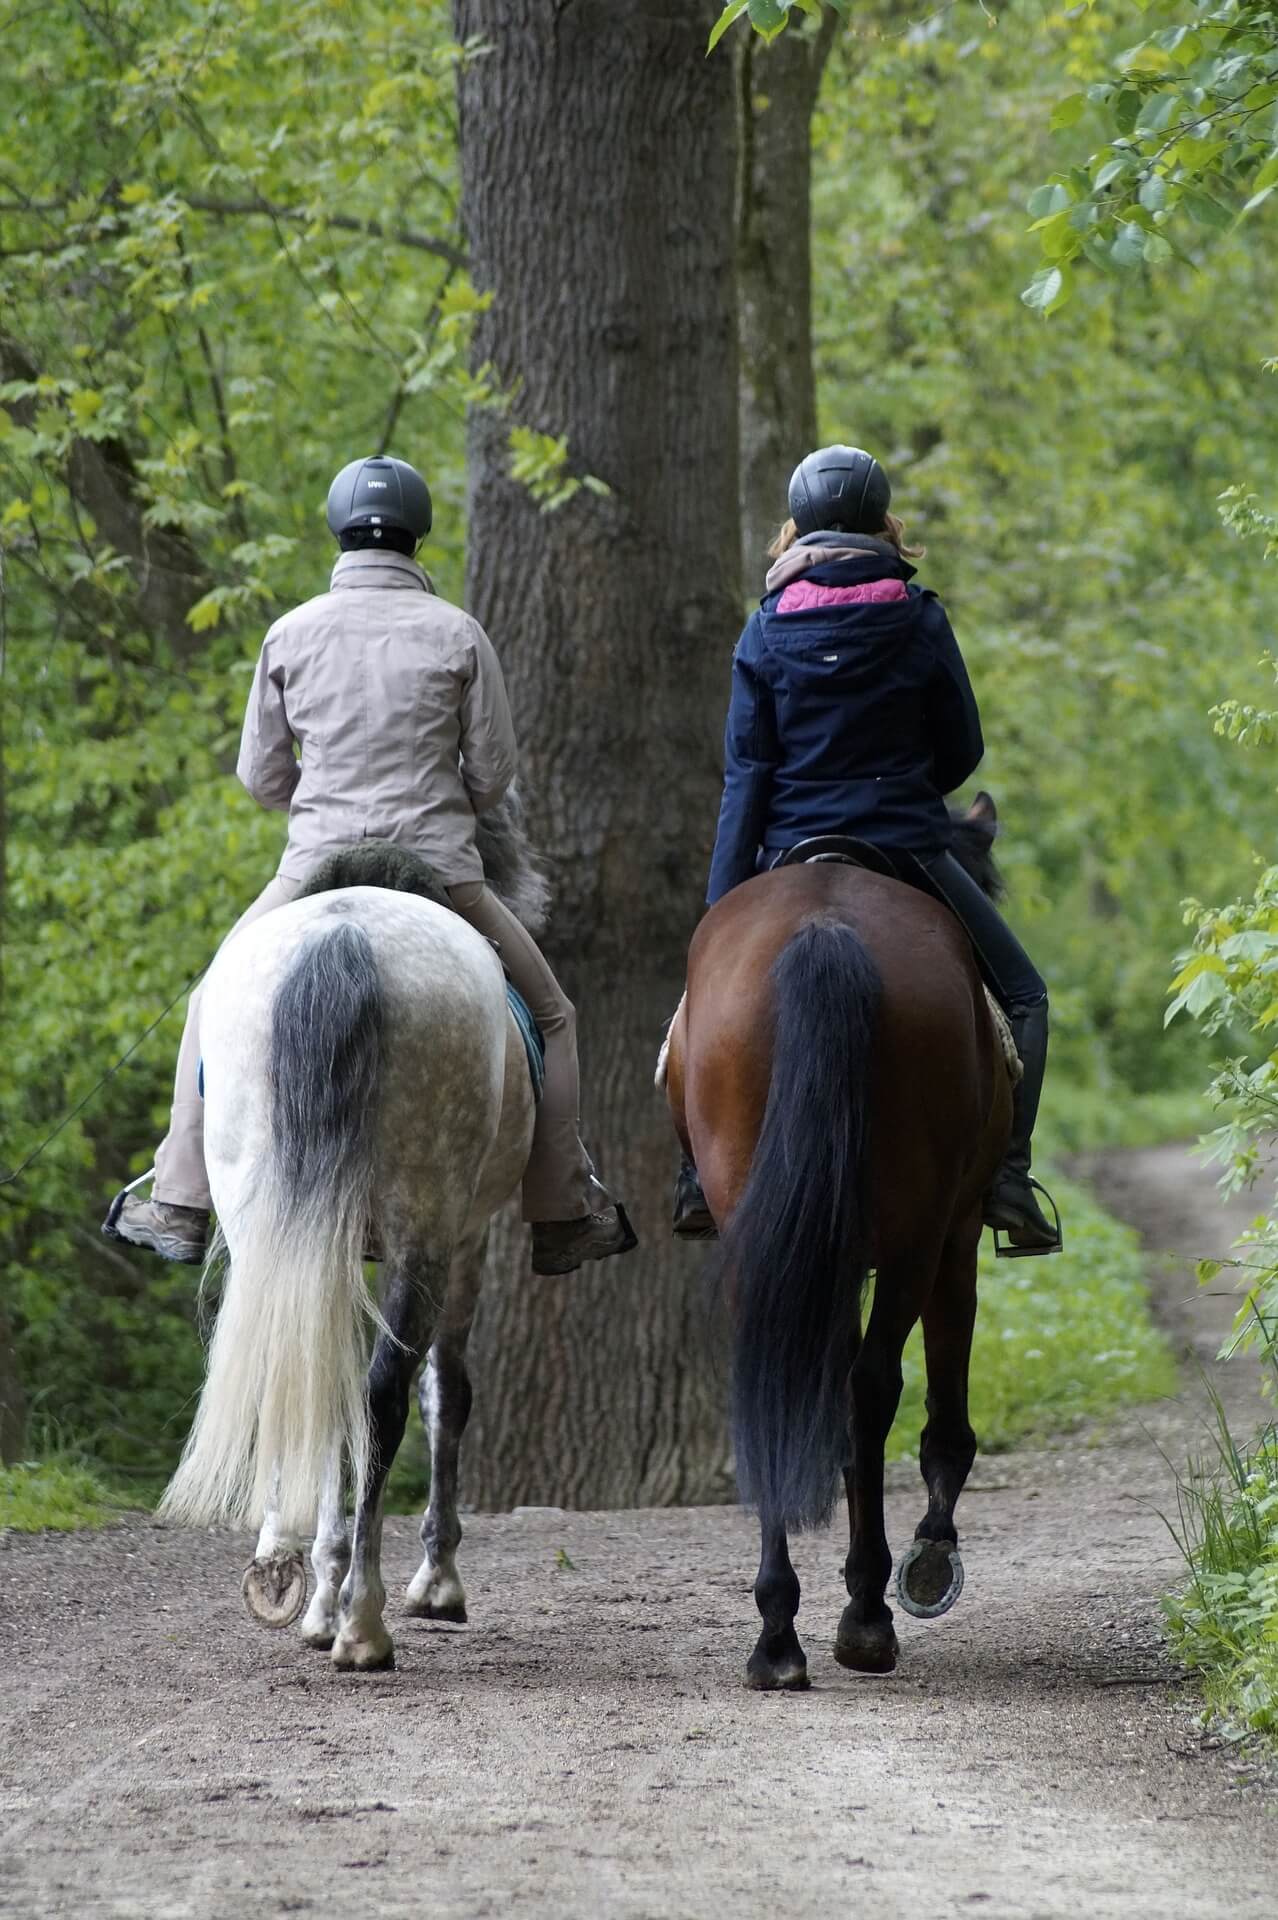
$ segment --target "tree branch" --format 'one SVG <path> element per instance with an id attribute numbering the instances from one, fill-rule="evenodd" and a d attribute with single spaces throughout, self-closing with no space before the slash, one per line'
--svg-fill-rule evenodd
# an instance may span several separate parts
<path id="1" fill-rule="evenodd" d="M 283 207 L 261 196 L 245 199 L 225 199 L 174 190 L 174 197 L 195 211 L 201 211 L 218 218 L 263 217 L 300 225 L 318 224 L 379 239 L 434 255 L 455 268 L 468 268 L 468 254 L 450 242 L 404 227 L 389 227 L 380 221 L 366 220 L 326 210 L 317 213 L 307 209 Z M 66 210 L 68 200 L 0 202 L 0 214 L 51 214 Z M 72 242 L 63 239 L 55 249 L 38 245 L 20 250 L 26 252 L 56 251 Z M 120 205 L 117 192 L 104 196 L 100 204 L 110 206 Z"/>

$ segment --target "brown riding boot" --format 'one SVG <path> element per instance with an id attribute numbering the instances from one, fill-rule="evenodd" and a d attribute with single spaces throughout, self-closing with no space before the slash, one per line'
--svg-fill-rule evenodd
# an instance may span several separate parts
<path id="1" fill-rule="evenodd" d="M 153 1251 L 165 1259 L 186 1264 L 202 1264 L 206 1254 L 211 1216 L 209 1210 L 142 1198 L 126 1192 L 114 1201 L 102 1226 L 104 1236 Z"/>
<path id="2" fill-rule="evenodd" d="M 557 1276 L 575 1271 L 584 1263 L 600 1260 L 633 1250 L 639 1242 L 622 1205 L 610 1202 L 603 1209 L 572 1220 L 533 1223 L 532 1271 L 541 1276 Z"/>

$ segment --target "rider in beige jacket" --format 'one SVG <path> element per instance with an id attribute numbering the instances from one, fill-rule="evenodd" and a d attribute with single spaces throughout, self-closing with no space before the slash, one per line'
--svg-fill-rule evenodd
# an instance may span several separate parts
<path id="1" fill-rule="evenodd" d="M 422 477 L 404 462 L 381 458 L 352 462 L 337 476 L 329 495 L 329 524 L 343 548 L 327 592 L 284 615 L 267 633 L 250 693 L 236 772 L 260 805 L 288 813 L 288 842 L 276 876 L 231 932 L 293 898 L 322 856 L 367 837 L 395 841 L 423 857 L 443 880 L 455 909 L 498 947 L 507 971 L 534 1013 L 546 1043 L 545 1083 L 523 1193 L 525 1218 L 534 1224 L 533 1264 L 538 1273 L 560 1273 L 635 1245 L 628 1223 L 595 1176 L 578 1133 L 578 1069 L 574 1010 L 528 932 L 486 887 L 475 837 L 475 816 L 500 801 L 516 773 L 517 747 L 503 676 L 491 642 L 475 619 L 439 597 L 411 555 L 431 524 L 430 496 Z M 210 1199 L 203 1155 L 198 991 L 192 996 L 179 1056 L 170 1129 L 157 1153 L 150 1199 L 131 1194 L 112 1208 L 105 1231 L 173 1259 L 202 1260 L 209 1229 Z"/>

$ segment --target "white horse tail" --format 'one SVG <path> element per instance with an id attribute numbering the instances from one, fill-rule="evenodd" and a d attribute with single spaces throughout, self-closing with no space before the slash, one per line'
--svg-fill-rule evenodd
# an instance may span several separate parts
<path id="1" fill-rule="evenodd" d="M 209 1355 L 207 1378 L 183 1458 L 162 1502 L 162 1513 L 189 1524 L 257 1525 L 269 1507 L 281 1532 L 311 1532 L 325 1467 L 343 1449 L 359 1491 L 366 1483 L 370 1443 L 365 1388 L 369 1323 L 390 1335 L 364 1281 L 363 1253 L 370 1220 L 374 1126 L 380 1076 L 384 997 L 368 935 L 354 923 L 325 920 L 299 951 L 273 998 L 269 1072 L 271 1159 L 225 1226 L 231 1259 Z"/>

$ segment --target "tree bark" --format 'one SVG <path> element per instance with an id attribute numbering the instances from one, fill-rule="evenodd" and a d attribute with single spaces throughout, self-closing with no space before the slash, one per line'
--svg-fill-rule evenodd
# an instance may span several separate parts
<path id="1" fill-rule="evenodd" d="M 26 1403 L 17 1363 L 12 1326 L 2 1304 L 0 1304 L 0 1466 L 11 1466 L 23 1457 L 26 1423 Z"/>
<path id="2" fill-rule="evenodd" d="M 816 398 L 812 351 L 811 282 L 811 124 L 824 68 L 840 24 L 840 16 L 827 6 L 819 22 L 797 21 L 770 46 L 752 32 L 740 34 L 735 45 L 739 135 L 738 229 L 742 573 L 747 595 L 761 591 L 767 546 L 785 517 L 785 486 L 792 469 L 817 440 Z"/>
<path id="3" fill-rule="evenodd" d="M 721 1368 L 712 1357 L 700 1257 L 668 1235 L 676 1143 L 652 1081 L 657 1045 L 682 989 L 687 943 L 698 917 L 720 786 L 719 734 L 739 613 L 734 220 L 735 110 L 731 62 L 703 57 L 716 0 L 455 0 L 457 38 L 486 46 L 460 78 L 463 216 L 476 284 L 494 297 L 478 328 L 477 357 L 519 387 L 518 420 L 567 437 L 573 471 L 606 481 L 608 497 L 583 490 L 555 513 L 543 512 L 507 472 L 508 418 L 478 410 L 471 421 L 468 599 L 505 661 L 541 842 L 555 857 L 558 904 L 547 951 L 579 1009 L 585 1134 L 605 1178 L 630 1209 L 643 1241 L 640 1252 L 555 1282 L 531 1278 L 523 1236 L 508 1223 L 497 1234 L 475 1336 L 476 1402 L 466 1492 L 477 1504 L 607 1506 L 721 1499 L 730 1491 Z"/>

